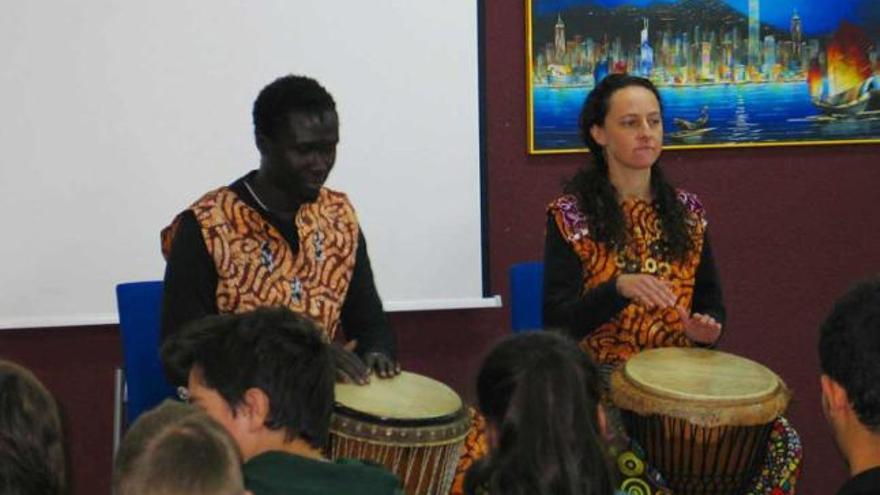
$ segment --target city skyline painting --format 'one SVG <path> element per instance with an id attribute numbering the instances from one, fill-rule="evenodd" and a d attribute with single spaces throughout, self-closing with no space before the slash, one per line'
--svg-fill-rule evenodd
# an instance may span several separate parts
<path id="1" fill-rule="evenodd" d="M 649 78 L 658 86 L 664 105 L 664 147 L 677 148 L 880 142 L 880 2 L 869 0 L 527 0 L 529 153 L 552 153 L 585 151 L 576 123 L 584 98 L 598 81 L 610 73 L 627 73 Z"/>

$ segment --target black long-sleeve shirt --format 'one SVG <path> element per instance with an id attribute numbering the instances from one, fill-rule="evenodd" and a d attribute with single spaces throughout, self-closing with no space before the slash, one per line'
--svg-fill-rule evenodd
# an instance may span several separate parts
<path id="1" fill-rule="evenodd" d="M 581 261 L 570 245 L 563 237 L 553 217 L 549 216 L 547 220 L 544 258 L 544 290 L 543 313 L 545 327 L 560 329 L 568 333 L 575 339 L 582 339 L 603 324 L 609 321 L 629 304 L 630 300 L 619 293 L 616 287 L 617 277 L 613 278 L 582 294 L 583 270 Z M 695 277 L 692 312 L 706 314 L 723 324 L 726 317 L 718 274 L 715 264 L 707 231 L 704 236 L 703 248 Z"/>
<path id="2" fill-rule="evenodd" d="M 203 316 L 218 313 L 216 298 L 218 278 L 214 262 L 206 247 L 199 224 L 192 211 L 188 210 L 181 214 L 176 232 L 167 261 L 164 283 L 162 322 L 163 339 L 178 330 L 186 323 Z M 391 357 L 395 357 L 395 336 L 389 324 L 376 288 L 363 232 L 360 228 L 352 278 L 341 311 L 341 325 L 346 338 L 358 340 L 356 352 L 362 356 L 369 352 L 382 352 Z M 282 221 L 264 210 L 250 194 L 244 184 L 244 180 L 254 172 L 230 184 L 230 189 L 281 233 L 295 254 L 299 248 L 299 235 L 293 222 Z"/>

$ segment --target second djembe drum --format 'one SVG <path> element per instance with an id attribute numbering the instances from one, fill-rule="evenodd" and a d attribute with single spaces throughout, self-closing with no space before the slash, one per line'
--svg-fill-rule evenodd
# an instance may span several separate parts
<path id="1" fill-rule="evenodd" d="M 341 457 L 367 460 L 384 465 L 400 478 L 408 495 L 447 495 L 451 486 L 464 441 L 470 425 L 470 419 L 458 395 L 447 386 L 430 378 L 407 372 L 386 380 L 374 377 L 369 385 L 336 384 L 336 405 L 330 428 L 330 455 L 334 460 Z"/>
<path id="2" fill-rule="evenodd" d="M 622 414 L 628 433 L 644 448 L 648 461 L 665 476 L 673 492 L 679 495 L 700 494 L 741 494 L 763 461 L 772 422 L 785 410 L 791 394 L 782 380 L 768 368 L 753 361 L 727 353 L 704 349 L 676 348 L 661 348 L 645 351 L 636 355 L 611 374 L 611 398 Z"/>

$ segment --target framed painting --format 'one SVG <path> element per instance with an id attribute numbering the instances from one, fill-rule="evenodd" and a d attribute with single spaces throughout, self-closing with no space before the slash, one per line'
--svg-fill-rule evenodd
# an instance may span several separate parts
<path id="1" fill-rule="evenodd" d="M 526 0 L 529 152 L 535 154 L 585 151 L 576 123 L 584 99 L 594 85 L 609 73 L 624 72 L 648 78 L 660 89 L 664 111 L 664 147 L 673 148 L 800 145 L 880 142 L 880 0 Z"/>

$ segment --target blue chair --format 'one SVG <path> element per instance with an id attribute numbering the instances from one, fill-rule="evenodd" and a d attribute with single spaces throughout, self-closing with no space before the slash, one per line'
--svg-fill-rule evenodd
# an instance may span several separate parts
<path id="1" fill-rule="evenodd" d="M 542 307 L 543 303 L 543 282 L 544 266 L 543 262 L 533 262 L 516 263 L 509 269 L 510 283 L 510 299 L 512 331 L 516 333 L 532 330 L 542 329 L 543 325 Z"/>
<path id="2" fill-rule="evenodd" d="M 165 379 L 159 355 L 163 282 L 159 281 L 120 283 L 116 288 L 123 351 L 124 373 L 124 421 L 120 421 L 116 428 L 121 430 L 122 423 L 131 424 L 142 413 L 154 407 L 166 398 L 175 397 L 175 390 Z M 117 409 L 121 406 L 117 400 Z"/>

